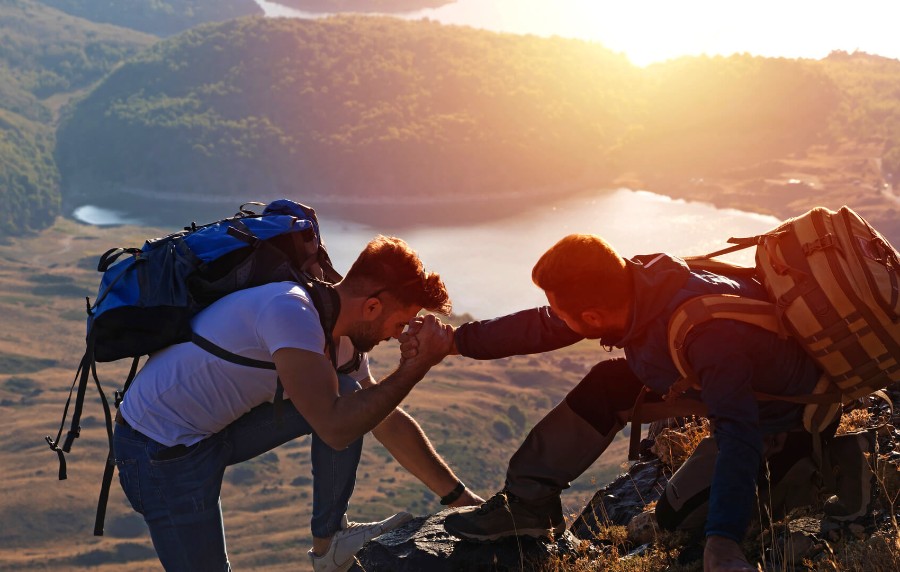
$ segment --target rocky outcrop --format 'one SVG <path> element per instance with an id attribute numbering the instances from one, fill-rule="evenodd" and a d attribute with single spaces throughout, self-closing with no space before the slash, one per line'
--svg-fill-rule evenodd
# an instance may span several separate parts
<path id="1" fill-rule="evenodd" d="M 414 519 L 402 527 L 369 542 L 358 555 L 360 565 L 352 570 L 405 572 L 426 570 L 430 572 L 459 571 L 518 571 L 537 570 L 549 560 L 559 565 L 567 555 L 587 555 L 591 560 L 600 552 L 612 551 L 613 557 L 627 558 L 645 551 L 659 536 L 654 514 L 645 511 L 647 505 L 659 499 L 671 473 L 670 466 L 656 457 L 667 432 L 679 423 L 651 427 L 651 438 L 641 442 L 642 460 L 596 493 L 568 530 L 556 541 L 515 538 L 489 543 L 461 540 L 447 533 L 442 523 L 450 510 Z M 893 410 L 880 402 L 872 402 L 866 411 L 865 420 L 882 422 L 878 429 L 877 495 L 871 513 L 853 522 L 834 522 L 825 517 L 820 505 L 807 507 L 804 512 L 778 523 L 752 526 L 749 534 L 758 544 L 764 561 L 774 569 L 785 569 L 804 561 L 824 562 L 835 557 L 829 547 L 835 543 L 863 539 L 872 542 L 882 536 L 896 543 L 893 514 L 900 503 L 900 430 L 900 414 L 893 415 Z M 604 540 L 603 529 L 610 525 L 627 526 L 628 541 L 612 547 Z M 691 540 L 679 550 L 678 564 L 688 564 L 702 558 L 702 545 Z M 896 404 L 900 400 L 895 387 L 890 396 Z M 672 458 L 685 456 L 679 451 L 667 454 Z M 679 443 L 671 440 L 667 452 Z"/>
<path id="2" fill-rule="evenodd" d="M 645 504 L 658 498 L 667 481 L 664 466 L 658 460 L 636 463 L 630 470 L 596 493 L 569 530 L 554 542 L 523 537 L 488 543 L 460 540 L 444 530 L 443 521 L 450 510 L 415 519 L 395 530 L 370 541 L 357 556 L 361 566 L 352 570 L 405 572 L 427 570 L 431 572 L 470 571 L 520 571 L 535 568 L 552 556 L 563 556 L 576 553 L 581 540 L 596 539 L 600 527 L 606 524 L 624 525 L 643 510 Z"/>
<path id="3" fill-rule="evenodd" d="M 589 540 L 597 537 L 602 526 L 611 525 L 626 525 L 637 515 L 643 512 L 645 506 L 659 498 L 668 481 L 667 472 L 664 465 L 657 459 L 636 463 L 626 473 L 621 475 L 610 484 L 596 492 L 580 515 L 569 529 L 577 538 Z"/>
<path id="4" fill-rule="evenodd" d="M 463 571 L 467 572 L 492 571 L 499 572 L 529 570 L 537 567 L 551 555 L 563 555 L 574 552 L 579 542 L 571 533 L 567 532 L 555 542 L 543 541 L 526 537 L 512 538 L 497 542 L 487 543 L 461 540 L 449 534 L 444 528 L 444 518 L 452 510 L 446 510 L 436 514 L 417 518 L 396 529 L 369 542 L 358 554 L 359 566 L 354 566 L 351 570 L 373 572 L 379 571 L 402 572 L 440 572 Z"/>

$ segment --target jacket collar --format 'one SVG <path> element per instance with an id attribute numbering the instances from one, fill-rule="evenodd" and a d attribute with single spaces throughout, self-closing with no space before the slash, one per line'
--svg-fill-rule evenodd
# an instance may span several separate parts
<path id="1" fill-rule="evenodd" d="M 664 254 L 637 255 L 626 262 L 633 285 L 633 302 L 629 325 L 621 339 L 617 340 L 600 340 L 605 345 L 621 348 L 637 339 L 642 335 L 648 324 L 655 320 L 666 308 L 675 294 L 683 288 L 690 275 L 690 270 L 683 260 Z"/>

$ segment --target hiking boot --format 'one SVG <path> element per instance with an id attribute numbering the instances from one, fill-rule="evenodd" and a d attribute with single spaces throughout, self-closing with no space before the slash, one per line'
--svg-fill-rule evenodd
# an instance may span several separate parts
<path id="1" fill-rule="evenodd" d="M 565 524 L 562 516 L 561 503 L 558 495 L 552 495 L 540 501 L 528 501 L 519 498 L 505 490 L 496 494 L 479 507 L 467 507 L 447 516 L 444 523 L 445 529 L 456 537 L 473 540 L 492 541 L 511 536 L 557 537 L 565 531 Z"/>
<path id="2" fill-rule="evenodd" d="M 331 543 L 326 553 L 320 556 L 315 555 L 311 549 L 308 553 L 314 572 L 343 572 L 350 569 L 356 561 L 355 555 L 362 547 L 368 541 L 400 526 L 414 518 L 410 513 L 400 512 L 382 521 L 370 523 L 360 523 L 348 522 L 345 514 L 342 519 L 342 529 L 335 533 L 332 538 Z"/>
<path id="3" fill-rule="evenodd" d="M 853 520 L 867 514 L 871 507 L 872 502 L 875 476 L 872 467 L 875 461 L 875 436 L 873 431 L 861 431 L 856 433 L 840 435 L 833 438 L 828 447 L 829 457 L 834 485 L 835 495 L 827 500 L 824 507 L 825 514 L 833 520 L 844 521 Z"/>

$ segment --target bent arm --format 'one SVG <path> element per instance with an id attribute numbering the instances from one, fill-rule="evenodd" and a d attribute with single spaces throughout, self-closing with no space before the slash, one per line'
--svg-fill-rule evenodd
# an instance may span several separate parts
<path id="1" fill-rule="evenodd" d="M 485 360 L 512 356 L 546 352 L 571 345 L 583 339 L 581 335 L 574 332 L 561 319 L 551 312 L 548 305 L 518 312 L 493 319 L 466 323 L 456 329 L 454 337 L 455 347 L 459 354 L 471 358 Z"/>
<path id="2" fill-rule="evenodd" d="M 431 367 L 446 356 L 452 341 L 452 329 L 429 315 L 422 318 L 417 330 L 418 345 L 416 355 L 401 362 L 397 369 L 380 383 L 343 396 L 339 395 L 337 375 L 328 359 L 322 354 L 296 348 L 281 348 L 273 354 L 274 362 L 285 391 L 298 411 L 309 423 L 322 440 L 334 449 L 343 449 L 373 429 L 394 410 Z"/>
<path id="3" fill-rule="evenodd" d="M 284 348 L 275 352 L 273 356 L 277 371 L 286 393 L 298 411 L 310 424 L 316 432 L 330 447 L 340 450 L 370 431 L 395 409 L 427 371 L 420 368 L 400 367 L 380 384 L 343 396 L 339 394 L 337 376 L 331 364 L 324 355 L 295 348 Z"/>

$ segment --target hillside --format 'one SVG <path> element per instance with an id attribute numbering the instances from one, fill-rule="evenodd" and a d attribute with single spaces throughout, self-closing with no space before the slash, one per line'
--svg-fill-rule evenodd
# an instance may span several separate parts
<path id="1" fill-rule="evenodd" d="M 47 126 L 0 109 L 0 196 L 5 206 L 0 215 L 0 235 L 39 229 L 51 223 L 59 213 L 60 204 L 58 174 L 52 159 L 53 133 Z"/>
<path id="2" fill-rule="evenodd" d="M 123 570 L 159 570 L 143 521 L 132 512 L 116 483 L 111 496 L 105 538 L 92 537 L 94 513 L 107 446 L 102 410 L 92 389 L 85 407 L 82 433 L 68 457 L 68 481 L 57 481 L 57 458 L 43 440 L 44 434 L 55 437 L 67 392 L 84 347 L 84 296 L 94 296 L 99 274 L 94 270 L 98 256 L 112 246 L 139 244 L 143 237 L 160 235 L 161 230 L 131 227 L 99 229 L 62 221 L 37 236 L 0 245 L 0 307 L 7 325 L 0 334 L 0 414 L 4 421 L 4 438 L 0 446 L 0 476 L 5 484 L 0 499 L 0 570 Z M 404 403 L 466 483 L 485 497 L 501 487 L 507 460 L 533 424 L 565 394 L 600 356 L 596 346 L 588 343 L 550 354 L 482 363 L 453 357 L 434 369 Z M 310 542 L 307 523 L 311 512 L 308 437 L 227 471 L 222 499 L 232 561 L 236 569 L 296 570 Z M 359 519 L 373 519 L 404 508 L 420 516 L 441 509 L 437 498 L 397 465 L 371 437 L 367 440 L 350 516 Z M 579 512 L 598 485 L 619 472 L 627 444 L 623 439 L 564 496 L 571 513 Z M 387 375 L 398 358 L 395 343 L 380 346 L 373 355 L 372 368 L 376 375 Z M 98 366 L 107 395 L 122 384 L 128 364 L 118 363 Z"/>
<path id="3" fill-rule="evenodd" d="M 94 84 L 122 60 L 132 56 L 154 41 L 151 37 L 74 18 L 30 0 L 10 0 L 0 5 L 0 35 L 4 39 L 0 48 L 0 195 L 7 206 L 0 218 L 0 237 L 40 229 L 51 224 L 60 212 L 59 176 L 53 156 L 55 144 L 54 124 L 60 108 L 74 95 Z"/>
<path id="4" fill-rule="evenodd" d="M 435 8 L 456 2 L 453 0 L 275 0 L 275 3 L 309 12 L 330 13 L 358 12 L 363 13 L 389 13 L 410 12 L 430 8 Z"/>
<path id="5" fill-rule="evenodd" d="M 0 52 L 0 68 L 8 74 L 8 81 L 43 102 L 54 95 L 73 92 L 88 87 L 106 75 L 123 60 L 135 55 L 155 41 L 153 37 L 112 26 L 97 24 L 57 11 L 34 0 L 8 0 L 0 4 L 0 30 L 3 40 Z M 20 112 L 1 101 L 4 108 Z"/>
<path id="6" fill-rule="evenodd" d="M 155 46 L 111 75 L 80 104 L 60 130 L 57 157 L 68 205 L 95 200 L 147 211 L 159 200 L 243 196 L 296 196 L 342 205 L 348 217 L 396 217 L 396 206 L 415 207 L 415 217 L 431 222 L 498 216 L 578 190 L 622 185 L 785 217 L 796 215 L 815 204 L 856 206 L 894 240 L 900 239 L 900 224 L 891 182 L 900 168 L 900 110 L 890 96 L 900 83 L 900 62 L 859 54 L 835 54 L 821 61 L 742 56 L 683 58 L 641 69 L 601 45 L 566 39 L 508 35 L 423 21 L 409 22 L 390 18 L 342 16 L 313 21 L 290 19 L 243 19 L 193 30 Z"/>
<path id="7" fill-rule="evenodd" d="M 115 25 L 159 36 L 170 36 L 204 23 L 222 21 L 237 17 L 262 14 L 261 8 L 252 0 L 56 0 L 37 0 L 46 5 L 71 15 L 95 22 Z"/>
<path id="8" fill-rule="evenodd" d="M 406 22 L 390 18 L 342 17 L 313 21 L 282 19 L 244 19 L 191 31 L 160 44 L 118 70 L 81 103 L 59 134 L 58 158 L 67 195 L 114 197 L 124 190 L 187 196 L 201 194 L 236 196 L 254 188 L 257 195 L 273 196 L 304 188 L 304 195 L 342 199 L 468 196 L 554 185 L 594 172 L 609 172 L 610 153 L 625 138 L 633 107 L 627 89 L 637 81 L 636 69 L 623 57 L 594 44 L 498 34 L 423 21 Z"/>

